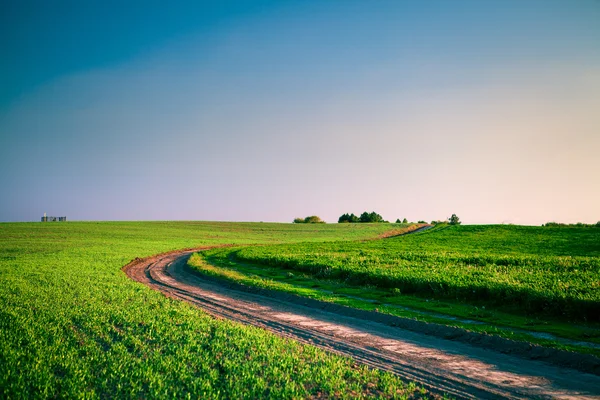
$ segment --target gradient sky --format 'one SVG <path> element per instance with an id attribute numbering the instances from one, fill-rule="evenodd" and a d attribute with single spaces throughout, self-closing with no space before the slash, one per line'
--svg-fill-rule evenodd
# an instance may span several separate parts
<path id="1" fill-rule="evenodd" d="M 344 212 L 376 211 L 387 219 L 444 219 L 456 212 L 464 223 L 540 224 L 548 221 L 596 223 L 600 218 L 600 0 L 407 1 L 216 1 L 212 2 L 98 1 L 6 1 L 0 3 L 0 221 L 36 221 L 44 213 L 76 220 L 173 220 L 290 221 L 295 217 L 315 214 L 333 223 Z"/>

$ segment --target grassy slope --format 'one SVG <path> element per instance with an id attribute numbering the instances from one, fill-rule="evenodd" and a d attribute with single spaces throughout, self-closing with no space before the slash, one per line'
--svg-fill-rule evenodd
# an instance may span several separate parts
<path id="1" fill-rule="evenodd" d="M 355 367 L 350 360 L 329 355 L 317 349 L 281 339 L 261 330 L 213 319 L 193 307 L 170 299 L 127 278 L 119 269 L 131 259 L 175 249 L 204 245 L 231 243 L 243 244 L 356 239 L 380 235 L 388 226 L 291 225 L 287 224 L 165 222 L 143 223 L 44 223 L 0 224 L 0 398 L 90 397 L 117 398 L 162 397 L 303 397 L 317 394 L 348 396 L 373 395 L 398 396 L 414 392 L 414 387 L 404 388 L 398 379 L 388 374 Z"/>
<path id="2" fill-rule="evenodd" d="M 430 321 L 444 322 L 439 316 L 413 312 L 393 305 L 485 322 L 467 328 L 517 338 L 520 334 L 498 330 L 493 325 L 500 325 L 550 333 L 575 340 L 600 341 L 600 325 L 588 321 L 598 316 L 600 302 L 600 228 L 551 228 L 508 226 L 461 226 L 450 227 L 379 241 L 284 245 L 205 252 L 212 266 L 196 260 L 196 265 L 213 274 L 241 274 L 232 279 L 293 292 L 365 308 L 378 308 L 383 311 Z M 538 343 L 560 347 L 566 346 L 543 339 L 536 339 Z M 455 325 L 461 325 L 460 321 L 446 321 Z M 258 268 L 248 263 L 261 264 Z"/>

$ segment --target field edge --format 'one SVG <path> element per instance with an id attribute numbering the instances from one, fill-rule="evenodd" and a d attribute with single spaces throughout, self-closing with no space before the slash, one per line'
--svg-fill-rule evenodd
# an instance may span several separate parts
<path id="1" fill-rule="evenodd" d="M 220 284 L 232 289 L 261 295 L 267 297 L 304 304 L 310 307 L 317 308 L 347 316 L 356 317 L 379 323 L 441 338 L 463 342 L 479 347 L 492 349 L 499 352 L 514 355 L 528 359 L 545 361 L 554 365 L 576 369 L 582 372 L 600 375 L 600 357 L 590 354 L 581 353 L 544 346 L 531 342 L 515 340 L 496 335 L 471 331 L 464 328 L 431 322 L 419 321 L 414 319 L 373 311 L 367 310 L 315 299 L 274 289 L 270 289 L 239 282 L 231 278 L 209 274 L 191 265 L 188 260 L 185 267 L 187 271 L 209 281 Z"/>

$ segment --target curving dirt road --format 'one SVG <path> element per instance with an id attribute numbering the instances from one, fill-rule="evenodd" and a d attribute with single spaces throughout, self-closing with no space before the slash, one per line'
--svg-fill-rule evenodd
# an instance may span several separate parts
<path id="1" fill-rule="evenodd" d="M 176 251 L 133 261 L 122 269 L 129 277 L 171 297 L 189 302 L 216 316 L 264 328 L 286 337 L 317 346 L 336 353 L 352 357 L 358 362 L 394 373 L 406 379 L 417 382 L 436 393 L 446 393 L 457 398 L 502 399 L 533 398 L 600 399 L 600 376 L 516 356 L 391 326 L 355 316 L 314 307 L 315 302 L 286 297 L 274 298 L 239 290 L 233 285 L 198 276 L 190 271 L 185 263 L 192 252 L 207 248 Z"/>

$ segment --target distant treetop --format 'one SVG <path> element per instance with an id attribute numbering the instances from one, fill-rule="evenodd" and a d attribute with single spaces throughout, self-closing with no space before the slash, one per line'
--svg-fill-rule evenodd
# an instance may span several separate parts
<path id="1" fill-rule="evenodd" d="M 389 222 L 384 220 L 382 216 L 374 211 L 370 213 L 365 211 L 358 217 L 354 214 L 344 214 L 338 218 L 338 223 L 355 223 L 359 222 L 364 223 L 370 223 Z"/>
<path id="2" fill-rule="evenodd" d="M 339 223 L 355 223 L 360 222 L 358 217 L 354 214 L 348 214 L 346 213 L 339 217 L 338 222 Z"/>
<path id="3" fill-rule="evenodd" d="M 456 214 L 452 214 L 450 218 L 448 220 L 450 225 L 460 225 L 461 223 L 458 216 Z"/>
<path id="4" fill-rule="evenodd" d="M 321 218 L 315 215 L 311 216 L 308 216 L 304 218 L 295 218 L 293 222 L 296 223 L 326 223 Z"/>
<path id="5" fill-rule="evenodd" d="M 544 224 L 542 224 L 542 227 L 595 227 L 600 228 L 600 221 L 599 221 L 595 224 L 587 224 L 579 222 L 575 224 L 569 224 L 553 222 L 548 222 Z"/>

